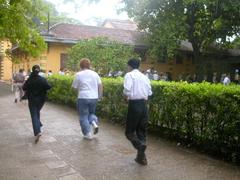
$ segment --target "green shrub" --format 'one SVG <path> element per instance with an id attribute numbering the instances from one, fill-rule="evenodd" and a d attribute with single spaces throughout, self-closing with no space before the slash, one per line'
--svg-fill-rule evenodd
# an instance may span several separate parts
<path id="1" fill-rule="evenodd" d="M 51 75 L 53 76 L 48 77 L 48 81 L 52 86 L 51 90 L 48 93 L 48 99 L 51 101 L 63 104 L 68 104 L 66 105 L 74 106 L 76 105 L 77 91 L 76 91 L 72 88 L 71 87 L 73 79 L 73 77 L 71 76 L 55 75 Z"/>
<path id="2" fill-rule="evenodd" d="M 228 86 L 224 86 L 220 84 L 214 85 L 207 83 L 196 83 L 190 84 L 183 82 L 159 82 L 153 81 L 152 83 L 153 95 L 149 102 L 149 126 L 151 130 L 163 131 L 185 142 L 193 144 L 204 150 L 220 154 L 233 161 L 240 161 L 240 91 L 240 87 L 235 85 Z M 127 104 L 123 98 L 123 82 L 122 78 L 118 78 L 114 79 L 110 78 L 103 78 L 104 94 L 103 100 L 99 103 L 97 111 L 98 114 L 112 121 L 124 123 L 126 118 Z M 49 100 L 61 103 L 75 106 L 77 95 L 75 91 L 71 89 L 72 77 L 62 76 L 51 76 L 48 80 L 53 86 L 52 90 L 49 93 Z"/>

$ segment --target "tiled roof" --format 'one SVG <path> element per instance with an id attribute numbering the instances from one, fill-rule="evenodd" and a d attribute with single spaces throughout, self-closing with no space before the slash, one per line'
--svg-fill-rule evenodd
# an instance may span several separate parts
<path id="1" fill-rule="evenodd" d="M 112 40 L 115 40 L 124 44 L 135 45 L 144 45 L 142 38 L 144 34 L 144 33 L 136 31 L 123 30 L 119 29 L 114 29 L 94 26 L 78 25 L 63 23 L 59 23 L 61 24 L 57 24 L 50 28 L 50 32 L 49 32 L 52 36 L 53 37 L 58 39 L 75 40 L 89 39 L 97 37 L 107 37 Z"/>
<path id="2" fill-rule="evenodd" d="M 135 31 L 138 29 L 137 24 L 132 21 L 128 20 L 120 20 L 108 19 L 104 21 L 102 25 L 103 26 L 108 23 L 111 24 L 112 27 L 116 29 L 132 30 Z"/>
<path id="3" fill-rule="evenodd" d="M 145 33 L 137 31 L 134 31 L 118 29 L 99 27 L 94 26 L 78 25 L 63 23 L 59 23 L 61 24 L 57 24 L 50 28 L 50 32 L 46 34 L 42 34 L 46 42 L 56 42 L 74 44 L 78 42 L 79 40 L 95 38 L 96 37 L 107 37 L 112 40 L 115 40 L 119 42 L 124 44 L 131 45 L 139 46 L 145 48 L 148 46 L 143 40 Z M 192 45 L 190 42 L 186 41 L 182 41 L 180 45 L 179 50 L 192 52 L 193 50 Z M 240 50 L 238 49 L 231 49 L 229 50 L 228 50 L 227 54 L 231 56 L 240 56 Z"/>

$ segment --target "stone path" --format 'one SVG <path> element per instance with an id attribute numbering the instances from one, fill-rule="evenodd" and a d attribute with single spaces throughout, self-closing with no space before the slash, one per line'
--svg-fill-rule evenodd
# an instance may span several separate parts
<path id="1" fill-rule="evenodd" d="M 184 149 L 166 141 L 155 137 L 149 137 L 147 153 L 149 165 L 144 167 L 139 165 L 134 162 L 135 152 L 130 143 L 124 137 L 124 129 L 118 125 L 113 125 L 106 122 L 102 122 L 98 136 L 94 140 L 90 141 L 84 140 L 81 134 L 77 115 L 74 109 L 49 103 L 44 106 L 41 116 L 43 124 L 43 135 L 38 144 L 34 144 L 34 140 L 30 116 L 26 102 L 20 103 L 13 103 L 14 98 L 10 91 L 9 87 L 0 82 L 0 180 L 81 180 L 240 180 L 240 167 L 234 166 L 222 161 L 216 160 L 204 155 L 202 155 L 188 149 Z"/>

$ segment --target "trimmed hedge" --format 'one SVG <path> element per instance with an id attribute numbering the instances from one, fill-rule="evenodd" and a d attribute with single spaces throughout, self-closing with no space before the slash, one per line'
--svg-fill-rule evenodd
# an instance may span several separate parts
<path id="1" fill-rule="evenodd" d="M 149 102 L 149 129 L 172 136 L 183 142 L 197 146 L 204 150 L 221 156 L 235 162 L 240 162 L 240 86 L 234 85 L 228 86 L 224 86 L 220 84 L 214 85 L 207 83 L 196 83 L 190 84 L 183 82 L 157 82 L 153 81 L 152 83 L 153 95 Z M 123 82 L 122 78 L 113 79 L 109 78 L 103 78 L 104 94 L 103 100 L 99 103 L 97 113 L 107 119 L 117 122 L 124 123 L 127 110 L 127 103 L 124 101 L 122 93 L 123 89 Z M 48 78 L 53 87 L 48 96 L 50 101 L 71 105 L 75 107 L 77 94 L 71 87 L 73 77 L 56 75 Z"/>

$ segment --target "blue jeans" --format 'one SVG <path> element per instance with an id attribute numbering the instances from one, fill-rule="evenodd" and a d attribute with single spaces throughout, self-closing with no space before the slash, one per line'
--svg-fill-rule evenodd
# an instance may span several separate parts
<path id="1" fill-rule="evenodd" d="M 77 107 L 79 114 L 79 119 L 81 128 L 83 135 L 85 135 L 91 132 L 91 125 L 94 120 L 97 124 L 98 122 L 98 120 L 95 114 L 97 103 L 98 100 L 96 99 L 78 99 L 77 106 Z"/>
<path id="2" fill-rule="evenodd" d="M 35 136 L 40 133 L 41 133 L 41 128 L 42 124 L 40 120 L 40 111 L 43 106 L 45 102 L 45 98 L 43 97 L 36 97 L 32 98 L 29 98 L 28 100 L 28 104 L 31 116 L 33 129 L 34 133 Z"/>

